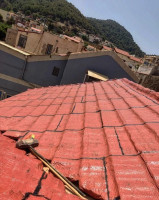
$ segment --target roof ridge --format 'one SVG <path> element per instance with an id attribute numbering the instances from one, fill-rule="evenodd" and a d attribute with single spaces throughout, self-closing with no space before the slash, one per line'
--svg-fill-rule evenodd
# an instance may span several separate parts
<path id="1" fill-rule="evenodd" d="M 96 83 L 96 81 L 92 81 L 92 82 L 78 83 L 68 84 L 58 85 L 48 86 L 36 88 L 29 88 L 24 92 L 23 91 L 23 95 L 24 93 L 29 91 L 29 92 L 35 90 L 41 90 L 47 88 L 53 88 L 57 87 L 57 88 L 66 86 L 70 85 L 68 86 L 74 86 L 83 85 Z M 107 82 L 109 81 L 113 81 L 117 79 L 108 79 Z M 100 82 L 106 82 L 104 81 L 97 81 Z M 123 78 L 119 79 L 117 80 L 122 80 Z M 18 95 L 20 95 L 19 93 Z"/>

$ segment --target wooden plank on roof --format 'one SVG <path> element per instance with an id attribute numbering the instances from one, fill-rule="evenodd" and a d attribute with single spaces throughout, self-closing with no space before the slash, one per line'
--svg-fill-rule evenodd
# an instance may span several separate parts
<path id="1" fill-rule="evenodd" d="M 110 79 L 106 76 L 102 74 L 89 70 L 88 71 L 88 76 L 90 76 L 97 79 L 104 81 L 106 81 Z"/>

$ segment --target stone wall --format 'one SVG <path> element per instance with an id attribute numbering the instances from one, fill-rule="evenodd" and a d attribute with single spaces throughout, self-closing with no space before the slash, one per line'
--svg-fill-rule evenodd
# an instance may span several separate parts
<path id="1" fill-rule="evenodd" d="M 155 90 L 155 91 L 159 92 L 159 76 L 148 75 L 136 73 L 136 74 L 140 80 L 140 81 L 139 83 L 145 87 L 151 89 L 151 90 Z"/>

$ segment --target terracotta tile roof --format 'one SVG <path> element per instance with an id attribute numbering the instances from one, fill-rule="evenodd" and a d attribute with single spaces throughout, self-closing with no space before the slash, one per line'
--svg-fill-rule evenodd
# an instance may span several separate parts
<path id="1" fill-rule="evenodd" d="M 76 37 L 77 38 L 66 36 L 68 35 L 64 35 L 62 36 L 66 39 L 68 39 L 77 43 L 80 43 L 81 41 L 81 39 Z"/>
<path id="2" fill-rule="evenodd" d="M 66 193 L 62 182 L 50 173 L 47 175 L 42 171 L 40 162 L 31 155 L 27 156 L 25 152 L 15 148 L 15 140 L 22 136 L 27 137 L 33 133 L 39 141 L 39 146 L 35 149 L 49 160 L 60 172 L 73 181 L 79 181 L 80 188 L 95 199 L 113 200 L 116 199 L 129 200 L 127 199 L 157 200 L 159 196 L 159 99 L 159 94 L 143 87 L 126 79 L 101 82 L 33 89 L 0 102 L 0 157 L 1 161 L 0 170 L 1 174 L 0 189 L 0 199 L 9 199 L 16 200 L 27 199 L 31 200 L 35 199 L 68 200 L 78 199 L 78 197 Z"/>
<path id="3" fill-rule="evenodd" d="M 143 63 L 141 59 L 136 57 L 132 56 L 127 52 L 117 48 L 115 48 L 115 52 L 126 56 L 130 58 L 131 60 L 141 63 Z"/>
<path id="4" fill-rule="evenodd" d="M 36 32 L 40 33 L 43 32 L 39 29 L 32 27 L 31 26 L 31 30 Z"/>
<path id="5" fill-rule="evenodd" d="M 130 56 L 130 59 L 140 63 L 142 63 L 142 60 L 139 58 L 132 56 Z"/>
<path id="6" fill-rule="evenodd" d="M 115 48 L 115 52 L 129 57 L 131 55 L 129 53 L 125 51 L 118 48 Z"/>
<path id="7" fill-rule="evenodd" d="M 105 46 L 103 46 L 103 49 L 108 51 L 112 51 L 112 48 Z"/>
<path id="8" fill-rule="evenodd" d="M 97 49 L 93 46 L 89 45 L 87 45 L 87 49 L 92 49 L 96 50 Z"/>

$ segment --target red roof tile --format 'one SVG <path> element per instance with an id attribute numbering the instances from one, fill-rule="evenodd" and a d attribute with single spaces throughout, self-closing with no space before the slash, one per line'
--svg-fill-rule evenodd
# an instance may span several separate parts
<path id="1" fill-rule="evenodd" d="M 42 31 L 42 30 L 32 27 L 31 26 L 31 30 L 36 32 L 41 33 Z"/>
<path id="2" fill-rule="evenodd" d="M 41 170 L 40 166 L 41 162 L 40 161 L 29 156 L 26 156 L 24 151 L 19 150 L 15 148 L 15 142 L 8 138 L 0 135 L 0 153 L 1 163 L 0 168 L 1 172 L 0 195 L 0 199 L 6 200 L 11 199 L 15 200 L 28 199 L 66 199 L 75 200 L 80 199 L 72 195 L 67 194 L 65 191 L 64 186 L 61 181 L 50 174 L 46 174 Z M 52 186 L 53 183 L 53 188 Z"/>
<path id="3" fill-rule="evenodd" d="M 118 48 L 115 48 L 115 52 L 129 57 L 131 55 L 129 53 L 125 51 Z"/>
<path id="4" fill-rule="evenodd" d="M 105 82 L 100 82 L 63 86 L 59 86 L 29 90 L 16 96 L 7 99 L 0 102 L 0 157 L 1 161 L 0 170 L 1 174 L 0 191 L 0 199 L 9 199 L 16 200 L 27 199 L 31 200 L 38 199 L 54 199 L 59 200 L 63 199 L 71 200 L 79 198 L 71 194 L 66 193 L 62 182 L 51 174 L 45 174 L 41 169 L 41 162 L 36 159 L 30 154 L 27 156 L 25 152 L 15 148 L 15 140 L 23 136 L 26 138 L 33 134 L 39 141 L 39 146 L 35 149 L 52 163 L 57 169 L 72 181 L 79 181 L 79 186 L 83 191 L 91 196 L 95 199 L 128 199 L 157 200 L 159 195 L 159 124 L 159 93 L 152 91 L 125 79 L 120 80 L 112 80 Z"/>
<path id="5" fill-rule="evenodd" d="M 112 51 L 112 48 L 105 46 L 103 46 L 103 49 L 108 51 Z"/>
<path id="6" fill-rule="evenodd" d="M 80 38 L 76 38 L 78 37 L 73 38 L 75 37 L 70 37 L 66 35 L 63 35 L 63 38 L 68 39 L 77 43 L 79 43 L 83 40 Z"/>
<path id="7" fill-rule="evenodd" d="M 128 57 L 132 60 L 136 61 L 137 62 L 142 63 L 142 60 L 139 58 L 133 57 L 135 56 L 133 56 Z"/>

